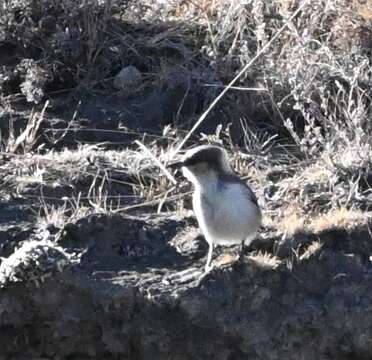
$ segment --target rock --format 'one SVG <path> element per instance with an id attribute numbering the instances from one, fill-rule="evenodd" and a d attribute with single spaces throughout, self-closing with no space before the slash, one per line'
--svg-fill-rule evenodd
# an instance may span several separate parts
<path id="1" fill-rule="evenodd" d="M 4 287 L 10 283 L 19 282 L 25 283 L 43 281 L 46 276 L 51 276 L 53 272 L 60 272 L 73 261 L 72 258 L 63 249 L 47 239 L 41 240 L 33 240 L 24 242 L 15 252 L 1 262 L 0 267 L 0 288 Z"/>
<path id="2" fill-rule="evenodd" d="M 0 290 L 0 342 L 4 356 L 15 359 L 25 354 L 32 354 L 31 358 L 110 359 L 172 360 L 207 359 L 227 360 L 238 359 L 368 359 L 372 357 L 372 351 L 369 340 L 372 335 L 372 277 L 371 264 L 353 250 L 361 252 L 361 248 L 346 245 L 355 240 L 352 233 L 347 234 L 340 247 L 325 244 L 312 253 L 300 258 L 278 258 L 277 263 L 270 268 L 268 258 L 257 252 L 250 253 L 243 262 L 224 265 L 204 276 L 203 271 L 207 249 L 192 221 L 172 214 L 136 217 L 100 214 L 88 216 L 66 227 L 59 244 L 65 252 L 78 251 L 83 254 L 80 263 L 62 272 L 55 272 L 37 287 L 25 287 L 23 283 L 9 284 Z M 359 228 L 356 235 L 369 236 Z"/>
<path id="3" fill-rule="evenodd" d="M 142 75 L 140 71 L 134 66 L 128 66 L 123 68 L 114 78 L 113 84 L 115 88 L 122 91 L 125 95 L 129 95 L 139 90 L 142 84 Z"/>

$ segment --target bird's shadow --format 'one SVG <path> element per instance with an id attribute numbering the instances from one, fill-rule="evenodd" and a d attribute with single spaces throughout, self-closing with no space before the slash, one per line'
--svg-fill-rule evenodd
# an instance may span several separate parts
<path id="1" fill-rule="evenodd" d="M 207 245 L 202 239 L 192 220 L 180 218 L 172 214 L 141 217 L 99 214 L 86 217 L 73 224 L 67 225 L 62 233 L 61 244 L 72 251 L 80 251 L 82 254 L 79 266 L 88 271 L 135 271 L 141 273 L 148 272 L 148 269 L 159 269 L 179 271 L 200 262 L 201 258 L 205 257 L 207 252 Z"/>

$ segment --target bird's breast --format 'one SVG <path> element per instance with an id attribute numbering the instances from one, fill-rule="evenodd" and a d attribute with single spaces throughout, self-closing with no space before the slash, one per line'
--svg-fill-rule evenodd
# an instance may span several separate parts
<path id="1" fill-rule="evenodd" d="M 235 183 L 234 185 L 211 189 L 211 191 L 195 191 L 193 199 L 193 205 L 195 214 L 198 220 L 199 225 L 208 242 L 212 242 L 224 245 L 236 243 L 246 239 L 255 234 L 258 228 L 261 218 L 260 210 L 251 200 L 246 188 Z"/>

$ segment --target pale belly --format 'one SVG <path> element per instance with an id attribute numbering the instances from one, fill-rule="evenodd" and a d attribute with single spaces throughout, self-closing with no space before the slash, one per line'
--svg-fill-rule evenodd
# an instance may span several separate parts
<path id="1" fill-rule="evenodd" d="M 194 211 L 198 221 L 201 230 L 207 241 L 216 245 L 230 246 L 245 241 L 247 244 L 253 240 L 257 232 L 261 222 L 261 215 L 260 211 L 250 200 L 246 193 L 237 191 L 226 191 L 219 194 L 215 194 L 209 197 L 204 196 L 199 193 L 195 193 L 193 200 Z"/>

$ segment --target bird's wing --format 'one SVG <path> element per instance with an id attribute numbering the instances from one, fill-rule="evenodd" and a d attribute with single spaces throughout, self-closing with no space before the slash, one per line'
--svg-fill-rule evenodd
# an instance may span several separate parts
<path id="1" fill-rule="evenodd" d="M 258 201 L 256 196 L 250 187 L 245 183 L 244 183 L 245 185 L 250 199 L 254 204 L 258 206 Z"/>
<path id="2" fill-rule="evenodd" d="M 232 174 L 228 174 L 230 175 L 225 175 L 223 178 L 223 180 L 228 181 L 228 182 L 238 184 L 244 187 L 244 189 L 245 189 L 250 201 L 251 201 L 256 205 L 258 206 L 258 201 L 256 196 L 248 184 L 237 176 L 238 175 Z"/>

